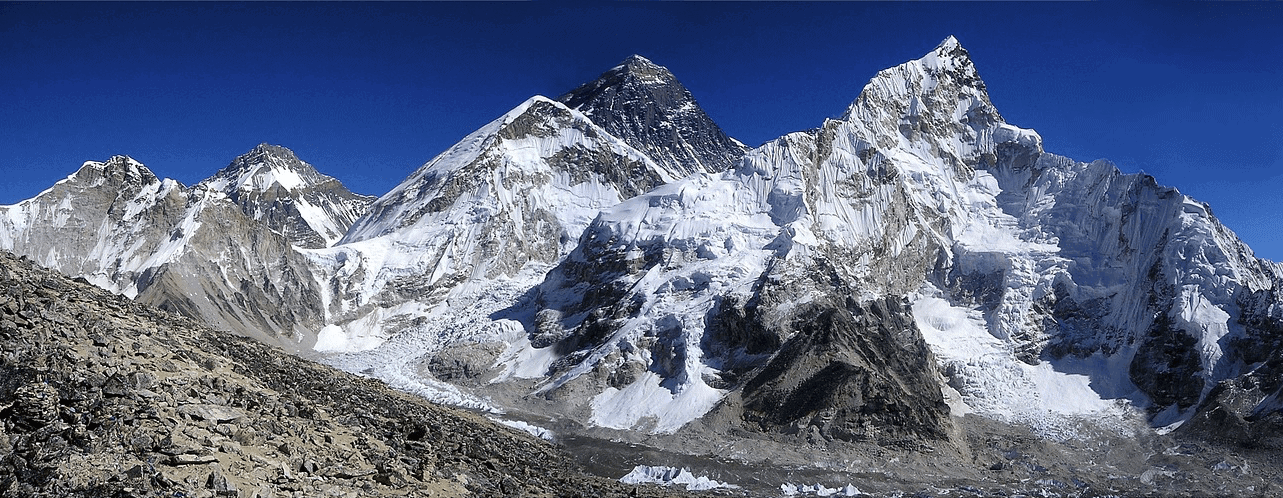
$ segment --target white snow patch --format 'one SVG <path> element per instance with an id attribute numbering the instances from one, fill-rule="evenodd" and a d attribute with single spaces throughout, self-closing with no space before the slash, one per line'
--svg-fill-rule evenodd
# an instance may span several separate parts
<path id="1" fill-rule="evenodd" d="M 504 352 L 500 354 L 496 361 L 495 366 L 503 366 L 503 371 L 488 382 L 494 384 L 514 378 L 525 379 L 541 378 L 545 376 L 553 362 L 559 357 L 553 347 L 535 348 L 531 345 L 529 338 L 525 336 L 520 324 L 509 320 L 503 320 L 515 324 L 517 329 L 524 334 L 518 339 L 509 343 Z"/>
<path id="2" fill-rule="evenodd" d="M 694 379 L 688 383 L 667 382 L 654 372 L 646 372 L 636 381 L 621 390 L 613 387 L 608 387 L 601 393 L 593 397 L 591 404 L 592 412 L 589 422 L 598 426 L 619 429 L 641 429 L 656 433 L 672 433 L 687 423 L 703 415 L 713 408 L 723 395 L 721 391 L 709 387 L 702 380 Z M 677 391 L 673 392 L 667 385 L 673 385 Z"/>
<path id="3" fill-rule="evenodd" d="M 320 352 L 343 351 L 347 350 L 348 339 L 342 328 L 333 324 L 329 324 L 318 331 L 316 344 L 314 345 L 313 349 Z"/>
<path id="4" fill-rule="evenodd" d="M 527 433 L 550 442 L 555 442 L 555 437 L 553 432 L 545 428 L 537 426 L 521 421 L 510 420 L 493 417 L 487 417 L 492 421 Z"/>
<path id="5" fill-rule="evenodd" d="M 317 234 L 321 236 L 327 246 L 332 245 L 340 239 L 344 232 L 344 228 L 339 220 L 327 213 L 324 208 L 313 205 L 306 200 L 301 198 L 295 200 L 294 205 L 301 217 Z"/>

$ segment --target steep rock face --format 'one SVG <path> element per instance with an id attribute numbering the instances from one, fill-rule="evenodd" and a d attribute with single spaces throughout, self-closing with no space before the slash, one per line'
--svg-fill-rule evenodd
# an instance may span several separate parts
<path id="1" fill-rule="evenodd" d="M 999 156 L 999 164 L 991 169 L 1004 193 L 996 198 L 1018 220 L 1016 226 L 1028 237 L 1055 243 L 1056 253 L 1029 258 L 1042 277 L 1038 284 L 1019 286 L 1008 285 L 989 317 L 1015 348 L 1036 352 L 1055 362 L 1121 360 L 1127 367 L 1089 372 L 1102 386 L 1114 377 L 1115 387 L 1097 390 L 1102 396 L 1138 398 L 1117 380 L 1131 380 L 1153 412 L 1168 411 L 1154 421 L 1163 425 L 1189 416 L 1217 383 L 1253 371 L 1262 359 L 1258 348 L 1274 349 L 1278 331 L 1246 323 L 1265 323 L 1269 320 L 1278 279 L 1274 266 L 1260 260 L 1210 213 L 1208 207 L 1143 174 L 1123 175 L 1109 162 L 1079 163 L 1045 153 L 1033 161 L 1011 161 Z"/>
<path id="2" fill-rule="evenodd" d="M 83 276 L 102 286 L 127 295 L 136 295 L 137 290 L 133 283 L 147 269 L 155 266 L 184 241 L 183 234 L 175 230 L 185 218 L 187 203 L 186 188 L 171 180 L 162 181 L 140 163 L 124 156 L 116 156 L 105 162 L 87 162 L 76 172 L 35 197 L 11 206 L 1 207 L 0 248 L 28 255 L 41 264 L 74 275 Z"/>
<path id="3" fill-rule="evenodd" d="M 197 225 L 180 254 L 154 270 L 136 296 L 138 301 L 199 319 L 214 327 L 243 334 L 293 350 L 309 348 L 322 324 L 323 311 L 320 291 L 310 277 L 312 270 L 307 260 L 291 248 L 291 241 L 245 217 L 239 209 L 220 193 L 197 189 L 191 195 L 203 197 L 192 209 L 191 222 Z"/>
<path id="4" fill-rule="evenodd" d="M 733 166 L 745 152 L 747 148 L 724 133 L 700 108 L 689 92 L 669 70 L 635 54 L 596 79 L 558 98 L 562 103 L 583 113 L 606 130 L 682 177 L 699 172 L 721 172 Z"/>
<path id="5" fill-rule="evenodd" d="M 245 216 L 224 194 L 202 187 L 188 188 L 172 180 L 159 180 L 143 164 L 119 155 L 106 162 L 87 162 L 79 171 L 34 198 L 12 206 L 0 207 L 0 248 L 31 257 L 39 263 L 72 276 L 79 276 L 111 291 L 206 321 L 215 326 L 296 349 L 310 340 L 320 313 L 320 295 L 308 275 L 307 261 L 291 249 L 288 241 Z"/>
<path id="6" fill-rule="evenodd" d="M 838 303 L 809 303 L 799 307 L 787 329 L 794 333 L 772 358 L 742 386 L 738 402 L 723 404 L 721 408 L 728 411 L 742 404 L 742 413 L 737 414 L 745 423 L 758 429 L 791 432 L 813 431 L 826 438 L 850 441 L 869 441 L 886 444 L 919 437 L 940 438 L 945 437 L 948 409 L 943 400 L 934 372 L 933 359 L 906 309 L 908 305 L 895 297 L 877 301 Z"/>
<path id="7" fill-rule="evenodd" d="M 298 247 L 319 248 L 331 246 L 341 238 L 356 219 L 364 213 L 375 198 L 352 193 L 336 179 L 319 173 L 312 165 L 302 161 L 289 149 L 279 146 L 261 144 L 249 152 L 236 158 L 225 168 L 197 185 L 225 193 L 246 215 L 283 235 Z"/>

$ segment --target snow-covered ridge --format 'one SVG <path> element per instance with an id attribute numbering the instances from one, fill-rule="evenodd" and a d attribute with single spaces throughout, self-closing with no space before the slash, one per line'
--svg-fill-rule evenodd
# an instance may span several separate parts
<path id="1" fill-rule="evenodd" d="M 213 190 L 226 192 L 231 191 L 265 191 L 274 186 L 278 186 L 287 190 L 295 190 L 311 184 L 303 175 L 313 176 L 311 171 L 304 170 L 300 166 L 307 165 L 297 159 L 292 152 L 282 147 L 261 144 L 250 152 L 237 158 L 232 164 L 209 179 L 201 183 Z"/>
<path id="2" fill-rule="evenodd" d="M 402 183 L 374 203 L 368 214 L 354 225 L 341 244 L 326 250 L 306 252 L 320 269 L 317 280 L 323 289 L 331 334 L 340 329 L 351 351 L 370 349 L 398 333 L 468 335 L 464 331 L 488 328 L 487 314 L 510 306 L 552 265 L 569 253 L 585 227 L 605 208 L 674 178 L 670 171 L 560 102 L 536 96 L 497 118 L 414 172 Z M 421 346 L 431 351 L 449 341 Z"/>
<path id="3" fill-rule="evenodd" d="M 373 204 L 369 214 L 358 221 L 344 238 L 343 243 L 355 242 L 398 231 L 411 232 L 424 214 L 443 207 L 430 201 L 457 193 L 453 189 L 488 180 L 500 191 L 495 192 L 504 207 L 516 209 L 514 203 L 519 201 L 508 187 L 527 178 L 535 181 L 558 174 L 570 175 L 563 179 L 565 190 L 580 184 L 574 177 L 586 173 L 567 169 L 564 165 L 547 163 L 563 151 L 594 150 L 623 158 L 624 164 L 635 164 L 641 170 L 631 172 L 635 177 L 619 179 L 630 184 L 614 186 L 632 194 L 673 179 L 675 174 L 611 135 L 582 114 L 546 97 L 535 96 L 474 132 L 420 168 Z M 600 142 L 583 148 L 585 141 Z M 483 180 L 482 175 L 496 175 Z"/>

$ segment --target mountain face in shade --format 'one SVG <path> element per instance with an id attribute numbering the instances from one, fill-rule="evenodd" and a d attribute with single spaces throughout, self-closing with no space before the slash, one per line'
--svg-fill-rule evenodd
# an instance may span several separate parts
<path id="1" fill-rule="evenodd" d="M 225 168 L 199 184 L 209 189 L 224 192 L 230 200 L 240 206 L 245 214 L 283 235 L 295 245 L 306 248 L 318 248 L 330 246 L 343 236 L 347 229 L 374 202 L 374 197 L 354 194 L 334 178 L 321 174 L 311 165 L 301 160 L 289 149 L 279 146 L 262 144 L 236 159 Z"/>
<path id="2" fill-rule="evenodd" d="M 646 154 L 655 161 L 684 176 L 698 172 L 721 172 L 733 166 L 748 148 L 729 137 L 704 113 L 690 93 L 669 70 L 635 54 L 600 76 L 597 80 L 587 83 L 562 96 L 558 100 L 586 115 L 613 135 Z"/>

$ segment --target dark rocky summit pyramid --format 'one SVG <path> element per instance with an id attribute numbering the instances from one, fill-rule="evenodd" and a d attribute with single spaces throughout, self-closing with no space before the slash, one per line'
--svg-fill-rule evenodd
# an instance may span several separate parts
<path id="1" fill-rule="evenodd" d="M 653 160 L 674 170 L 687 174 L 701 171 L 716 172 L 728 169 L 742 157 L 748 148 L 727 136 L 696 102 L 692 95 L 667 68 L 660 66 L 641 56 L 633 55 L 595 80 L 585 84 L 558 98 L 568 106 L 582 112 L 608 131 L 649 156 Z"/>

